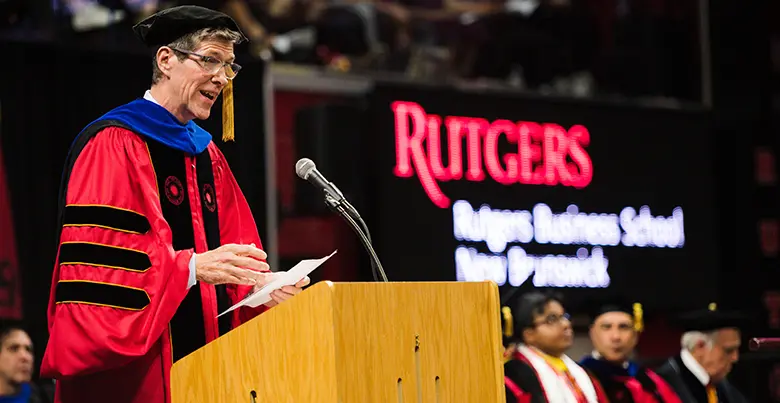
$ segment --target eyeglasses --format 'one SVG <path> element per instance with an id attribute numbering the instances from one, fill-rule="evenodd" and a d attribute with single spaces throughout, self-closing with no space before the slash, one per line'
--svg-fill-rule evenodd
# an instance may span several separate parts
<path id="1" fill-rule="evenodd" d="M 570 321 L 570 314 L 566 313 L 562 315 L 548 315 L 541 321 L 533 323 L 537 326 L 545 324 L 552 326 L 555 325 L 560 324 L 564 321 Z"/>
<path id="2" fill-rule="evenodd" d="M 214 57 L 199 54 L 189 51 L 173 48 L 174 51 L 191 56 L 196 57 L 198 62 L 208 74 L 216 74 L 224 67 L 226 77 L 231 80 L 234 79 L 242 67 L 238 64 L 225 62 Z"/>

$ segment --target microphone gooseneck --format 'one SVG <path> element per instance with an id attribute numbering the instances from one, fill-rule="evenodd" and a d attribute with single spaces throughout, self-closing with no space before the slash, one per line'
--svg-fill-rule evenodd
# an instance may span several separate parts
<path id="1" fill-rule="evenodd" d="M 337 205 L 341 205 L 345 207 L 346 212 L 350 214 L 361 226 L 363 231 L 371 243 L 373 241 L 367 226 L 362 218 L 355 208 L 348 202 L 341 192 L 333 183 L 328 181 L 316 168 L 316 164 L 311 159 L 305 158 L 301 158 L 295 165 L 296 175 L 309 182 L 313 185 L 321 190 L 325 195 L 331 198 L 326 198 L 325 202 L 332 211 L 336 211 L 335 209 Z"/>
<path id="2" fill-rule="evenodd" d="M 344 219 L 358 236 L 360 238 L 361 242 L 371 258 L 372 270 L 372 274 L 375 281 L 380 281 L 377 277 L 377 272 L 383 282 L 388 282 L 388 279 L 379 259 L 374 249 L 370 240 L 343 206 L 338 206 L 336 209 L 340 216 L 342 216 Z"/>
<path id="3" fill-rule="evenodd" d="M 339 214 L 350 226 L 360 238 L 361 242 L 371 258 L 372 274 L 375 281 L 379 281 L 377 273 L 381 276 L 383 282 L 387 282 L 388 280 L 380 261 L 373 247 L 370 232 L 365 222 L 357 211 L 346 199 L 338 188 L 333 183 L 328 181 L 316 168 L 316 164 L 310 159 L 306 158 L 302 158 L 295 164 L 295 170 L 298 177 L 309 182 L 323 192 L 325 204 L 333 211 Z"/>

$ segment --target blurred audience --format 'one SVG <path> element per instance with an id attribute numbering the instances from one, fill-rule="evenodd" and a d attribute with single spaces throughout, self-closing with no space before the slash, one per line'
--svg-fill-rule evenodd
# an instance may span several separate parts
<path id="1" fill-rule="evenodd" d="M 63 12 L 70 15 L 72 29 L 77 32 L 82 32 L 105 28 L 121 21 L 125 18 L 125 14 L 124 10 L 116 10 L 109 7 L 96 0 L 54 0 L 55 7 L 60 8 L 61 6 Z M 140 16 L 153 14 L 159 7 L 158 0 L 123 0 L 125 6 L 134 13 Z"/>
<path id="2" fill-rule="evenodd" d="M 99 32 L 117 24 L 132 24 L 160 9 L 184 3 L 219 9 L 234 17 L 251 40 L 248 50 L 256 57 L 271 57 L 278 61 L 324 66 L 354 73 L 389 71 L 404 74 L 412 79 L 484 81 L 538 92 L 577 97 L 607 96 L 670 98 L 697 101 L 700 96 L 700 75 L 697 0 L 201 0 L 197 1 L 153 0 L 37 0 L 49 2 L 55 13 L 74 33 Z M 0 0 L 3 27 L 12 26 L 28 3 L 20 0 Z"/>
<path id="3" fill-rule="evenodd" d="M 474 19 L 464 19 L 464 32 L 459 42 L 467 44 L 460 49 L 468 54 L 461 63 L 465 76 L 473 78 L 512 79 L 521 80 L 526 88 L 586 97 L 593 94 L 593 80 L 591 72 L 594 66 L 594 58 L 597 47 L 595 26 L 583 3 L 570 0 L 553 0 L 523 1 L 509 0 L 504 6 L 504 10 L 485 14 Z"/>

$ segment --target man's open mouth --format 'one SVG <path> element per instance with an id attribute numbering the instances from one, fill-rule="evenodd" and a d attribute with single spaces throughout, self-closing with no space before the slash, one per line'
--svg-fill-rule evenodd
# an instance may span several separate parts
<path id="1" fill-rule="evenodd" d="M 200 93 L 207 98 L 212 101 L 215 99 L 217 94 L 212 92 L 206 91 L 201 90 Z"/>

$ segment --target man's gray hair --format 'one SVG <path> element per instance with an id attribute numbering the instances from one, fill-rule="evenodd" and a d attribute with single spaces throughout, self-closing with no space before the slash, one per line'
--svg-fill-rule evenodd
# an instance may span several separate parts
<path id="1" fill-rule="evenodd" d="M 224 28 L 205 28 L 181 37 L 167 45 L 168 47 L 187 51 L 192 51 L 198 47 L 201 42 L 208 40 L 215 40 L 229 42 L 236 44 L 242 39 L 241 33 Z M 163 74 L 158 65 L 155 53 L 153 60 L 153 70 L 152 85 L 156 84 L 163 78 Z M 177 57 L 181 60 L 187 56 L 177 52 Z"/>
<path id="2" fill-rule="evenodd" d="M 718 330 L 706 333 L 695 331 L 690 331 L 683 334 L 681 338 L 681 347 L 687 351 L 692 352 L 699 343 L 704 342 L 709 350 L 713 347 L 715 340 L 718 335 Z"/>

